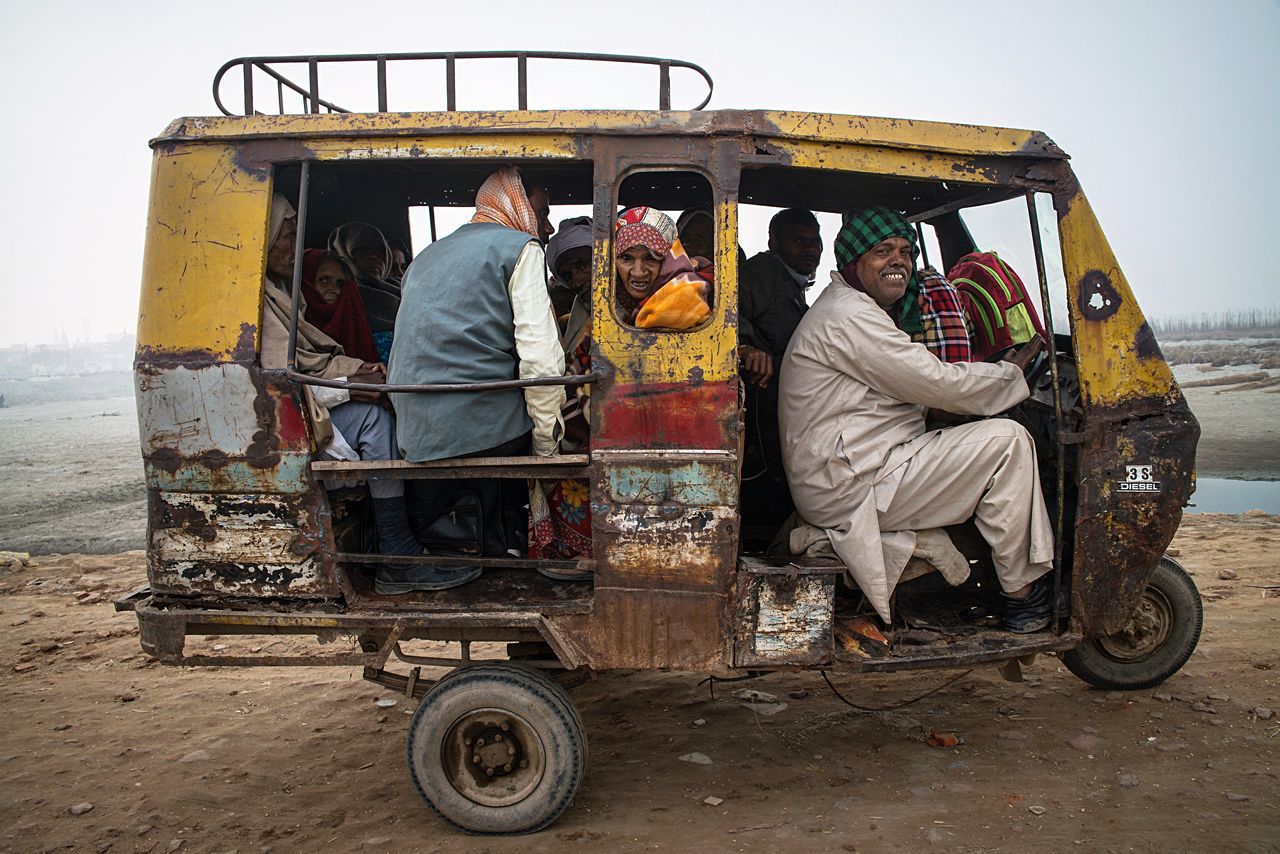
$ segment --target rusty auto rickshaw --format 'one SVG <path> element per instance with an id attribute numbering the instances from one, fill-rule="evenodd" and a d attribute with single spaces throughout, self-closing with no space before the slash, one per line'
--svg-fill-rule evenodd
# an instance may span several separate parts
<path id="1" fill-rule="evenodd" d="M 1121 689 L 1155 685 L 1182 667 L 1200 636 L 1200 599 L 1186 574 L 1164 555 L 1192 490 L 1197 426 L 1065 155 L 1046 135 L 1030 131 L 813 113 L 669 108 L 672 69 L 711 81 L 697 65 L 639 57 L 514 53 L 245 58 L 226 63 L 213 83 L 222 117 L 178 119 L 151 143 L 154 154 L 136 362 L 137 398 L 149 501 L 148 586 L 117 604 L 138 614 L 144 651 L 171 665 L 359 665 L 365 678 L 420 699 L 409 732 L 408 761 L 415 785 L 435 812 L 468 832 L 527 832 L 549 825 L 570 802 L 585 771 L 586 735 L 565 688 L 612 668 L 744 673 L 792 669 L 871 673 L 1013 661 L 1050 651 L 1091 684 Z M 841 567 L 828 561 L 769 556 L 739 508 L 743 412 L 736 352 L 739 213 L 750 205 L 836 211 L 869 203 L 891 204 L 932 236 L 945 264 L 975 248 L 964 215 L 1002 202 L 1023 209 L 1047 328 L 1054 328 L 1050 281 L 1063 280 L 1068 323 L 1015 416 L 1033 428 L 1057 539 L 1054 587 L 1070 591 L 1068 612 L 1042 633 L 1018 636 L 955 616 L 956 604 L 989 609 L 995 589 L 984 545 L 953 532 L 975 568 L 964 588 L 943 591 L 926 576 L 898 591 L 931 617 L 933 641 L 871 648 L 842 631 Z M 424 463 L 316 459 L 301 385 L 327 381 L 259 367 L 257 352 L 270 199 L 280 191 L 297 204 L 300 247 L 320 244 L 345 219 L 366 220 L 407 242 L 411 214 L 467 207 L 486 173 L 510 161 L 537 175 L 556 204 L 590 205 L 594 218 L 592 372 L 557 384 L 590 383 L 593 415 L 591 453 L 543 458 L 466 459 Z M 566 566 L 563 562 L 487 557 L 482 578 L 455 590 L 380 597 L 371 579 L 378 561 L 357 498 L 328 492 L 319 481 L 383 478 L 558 478 L 589 478 L 594 543 L 592 583 L 556 581 L 533 570 Z M 613 310 L 612 216 L 634 200 L 672 210 L 708 203 L 714 213 L 717 284 L 711 320 L 686 332 L 632 329 Z M 551 58 L 648 64 L 658 67 L 660 103 L 657 111 L 528 111 L 527 63 Z M 491 113 L 455 110 L 455 67 L 472 57 L 513 59 L 519 76 L 519 109 Z M 183 654 L 187 636 L 239 633 L 355 638 L 349 651 L 296 655 Z M 448 109 L 431 112 L 388 112 L 388 68 L 425 61 L 445 63 Z M 320 75 L 338 65 L 368 68 L 378 101 L 363 112 L 348 112 L 320 95 Z M 457 655 L 421 655 L 407 648 L 415 639 L 457 643 Z M 222 82 L 238 75 L 243 84 L 239 113 L 222 105 Z M 472 659 L 475 642 L 506 643 L 507 660 Z M 396 390 L 449 394 L 452 388 L 425 384 Z M 264 81 L 278 114 L 262 115 Z M 450 668 L 439 680 L 421 676 L 422 666 Z"/>

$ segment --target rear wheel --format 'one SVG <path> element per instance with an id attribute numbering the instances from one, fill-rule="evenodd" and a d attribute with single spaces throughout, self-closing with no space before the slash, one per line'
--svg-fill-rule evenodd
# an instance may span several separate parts
<path id="1" fill-rule="evenodd" d="M 461 829 L 477 834 L 512 834 L 534 832 L 552 823 L 572 801 L 585 770 L 587 753 L 585 736 L 580 719 L 566 691 L 536 669 L 509 663 L 485 663 L 458 669 L 441 679 L 423 698 L 413 718 L 408 739 L 408 762 L 415 787 L 434 812 Z"/>
<path id="2" fill-rule="evenodd" d="M 1063 654 L 1063 662 L 1076 676 L 1099 688 L 1130 690 L 1149 688 L 1162 682 L 1181 668 L 1193 652 L 1201 632 L 1203 616 L 1201 599 L 1193 581 L 1177 562 L 1166 556 L 1162 557 L 1128 624 L 1117 634 L 1087 640 L 1079 646 Z"/>

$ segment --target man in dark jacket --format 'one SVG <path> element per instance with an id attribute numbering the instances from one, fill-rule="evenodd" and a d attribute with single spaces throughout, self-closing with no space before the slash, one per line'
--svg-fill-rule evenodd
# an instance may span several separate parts
<path id="1" fill-rule="evenodd" d="M 818 221 L 811 211 L 792 207 L 776 214 L 770 222 L 768 249 L 747 260 L 740 277 L 739 354 L 749 380 L 746 399 L 746 435 L 741 502 L 744 539 L 767 543 L 794 509 L 782 465 L 778 423 L 778 368 L 795 329 L 807 310 L 806 293 L 812 282 L 821 259 L 822 247 Z"/>

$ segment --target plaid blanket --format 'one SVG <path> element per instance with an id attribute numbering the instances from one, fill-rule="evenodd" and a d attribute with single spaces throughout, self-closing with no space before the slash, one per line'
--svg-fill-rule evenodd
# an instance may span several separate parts
<path id="1" fill-rule="evenodd" d="M 919 291 L 917 299 L 922 325 L 920 332 L 910 333 L 912 340 L 924 345 L 942 362 L 973 362 L 973 354 L 971 342 L 972 330 L 958 294 L 948 280 L 930 266 L 919 271 Z"/>

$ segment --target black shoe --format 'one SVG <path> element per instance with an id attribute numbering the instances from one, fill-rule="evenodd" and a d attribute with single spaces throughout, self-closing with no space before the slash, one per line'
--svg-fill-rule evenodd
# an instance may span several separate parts
<path id="1" fill-rule="evenodd" d="M 1007 631 L 1023 634 L 1032 633 L 1044 630 L 1051 624 L 1053 611 L 1051 583 L 1044 577 L 1032 583 L 1031 589 L 1026 597 L 1019 599 L 1002 594 L 1003 605 L 1002 628 Z"/>
<path id="2" fill-rule="evenodd" d="M 593 581 L 594 575 L 593 571 L 589 569 L 559 569 L 539 568 L 538 572 L 544 576 L 559 581 L 582 582 Z"/>
<path id="3" fill-rule="evenodd" d="M 386 564 L 379 566 L 375 578 L 375 590 L 380 595 L 396 595 L 417 591 L 436 591 L 456 587 L 478 578 L 482 572 L 481 567 L 467 567 L 447 568 L 422 565 L 396 566 Z"/>

